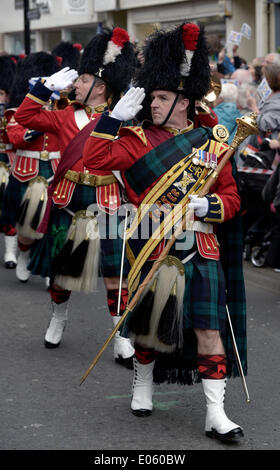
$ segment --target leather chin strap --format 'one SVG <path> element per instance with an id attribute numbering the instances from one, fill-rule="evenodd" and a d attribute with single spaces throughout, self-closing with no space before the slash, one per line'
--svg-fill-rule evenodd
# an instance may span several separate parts
<path id="1" fill-rule="evenodd" d="M 89 97 L 94 87 L 96 82 L 96 78 L 94 76 L 93 82 L 84 101 L 83 104 L 86 104 L 88 99 L 89 99 Z"/>
<path id="2" fill-rule="evenodd" d="M 179 93 L 177 93 L 173 103 L 165 119 L 161 125 L 160 123 L 160 126 L 164 126 L 169 119 L 175 107 L 179 97 Z"/>

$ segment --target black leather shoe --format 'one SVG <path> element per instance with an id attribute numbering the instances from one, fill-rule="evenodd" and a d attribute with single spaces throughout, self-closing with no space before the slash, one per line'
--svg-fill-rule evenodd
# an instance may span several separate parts
<path id="1" fill-rule="evenodd" d="M 5 267 L 8 269 L 15 269 L 17 264 L 15 262 L 11 261 L 7 261 L 6 263 L 5 261 Z"/>
<path id="2" fill-rule="evenodd" d="M 59 347 L 60 343 L 60 342 L 56 344 L 48 342 L 49 341 L 44 340 L 44 344 L 46 348 L 51 349 L 53 349 Z"/>
<path id="3" fill-rule="evenodd" d="M 206 436 L 217 439 L 224 442 L 231 441 L 239 439 L 244 436 L 243 430 L 239 427 L 233 429 L 227 433 L 223 434 L 218 433 L 215 429 L 210 430 L 212 431 L 207 431 L 205 432 Z"/>
<path id="4" fill-rule="evenodd" d="M 136 410 L 131 410 L 133 414 L 134 415 L 138 417 L 147 417 L 151 415 L 152 414 L 152 410 L 143 409 L 140 409 Z"/>

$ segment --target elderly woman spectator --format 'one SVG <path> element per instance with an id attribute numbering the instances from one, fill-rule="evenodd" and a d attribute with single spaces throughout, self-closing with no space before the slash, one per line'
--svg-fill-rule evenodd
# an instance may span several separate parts
<path id="1" fill-rule="evenodd" d="M 236 131 L 237 124 L 236 119 L 242 115 L 237 107 L 238 89 L 236 85 L 232 83 L 222 83 L 221 92 L 216 102 L 216 105 L 213 109 L 218 117 L 219 123 L 226 126 L 230 134 L 228 141 L 228 143 L 231 143 Z"/>

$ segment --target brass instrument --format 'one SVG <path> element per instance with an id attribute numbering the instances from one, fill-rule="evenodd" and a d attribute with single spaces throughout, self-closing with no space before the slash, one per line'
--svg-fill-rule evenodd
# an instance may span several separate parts
<path id="1" fill-rule="evenodd" d="M 210 112 L 210 108 L 217 99 L 219 96 L 221 92 L 221 82 L 219 78 L 213 77 L 212 78 L 210 82 L 210 87 L 207 94 L 200 101 L 196 101 L 196 107 L 199 107 L 204 111 L 208 113 Z"/>
<path id="2" fill-rule="evenodd" d="M 53 106 L 53 110 L 62 110 L 66 108 L 66 107 L 70 105 L 75 101 L 73 101 L 68 98 L 68 94 L 62 94 L 59 99 L 55 100 L 54 99 Z"/>

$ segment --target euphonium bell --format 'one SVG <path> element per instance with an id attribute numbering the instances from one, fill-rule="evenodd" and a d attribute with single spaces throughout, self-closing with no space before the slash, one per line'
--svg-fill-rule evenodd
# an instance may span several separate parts
<path id="1" fill-rule="evenodd" d="M 61 98 L 54 101 L 53 109 L 56 110 L 62 110 L 66 108 L 67 106 L 71 105 L 72 101 L 65 95 L 63 95 L 60 97 Z"/>
<path id="2" fill-rule="evenodd" d="M 209 107 L 213 106 L 214 102 L 216 101 L 219 96 L 221 92 L 221 83 L 220 78 L 213 75 L 212 76 L 210 83 L 210 87 L 207 94 L 205 95 L 199 103 L 200 106 L 204 111 L 209 112 Z"/>

